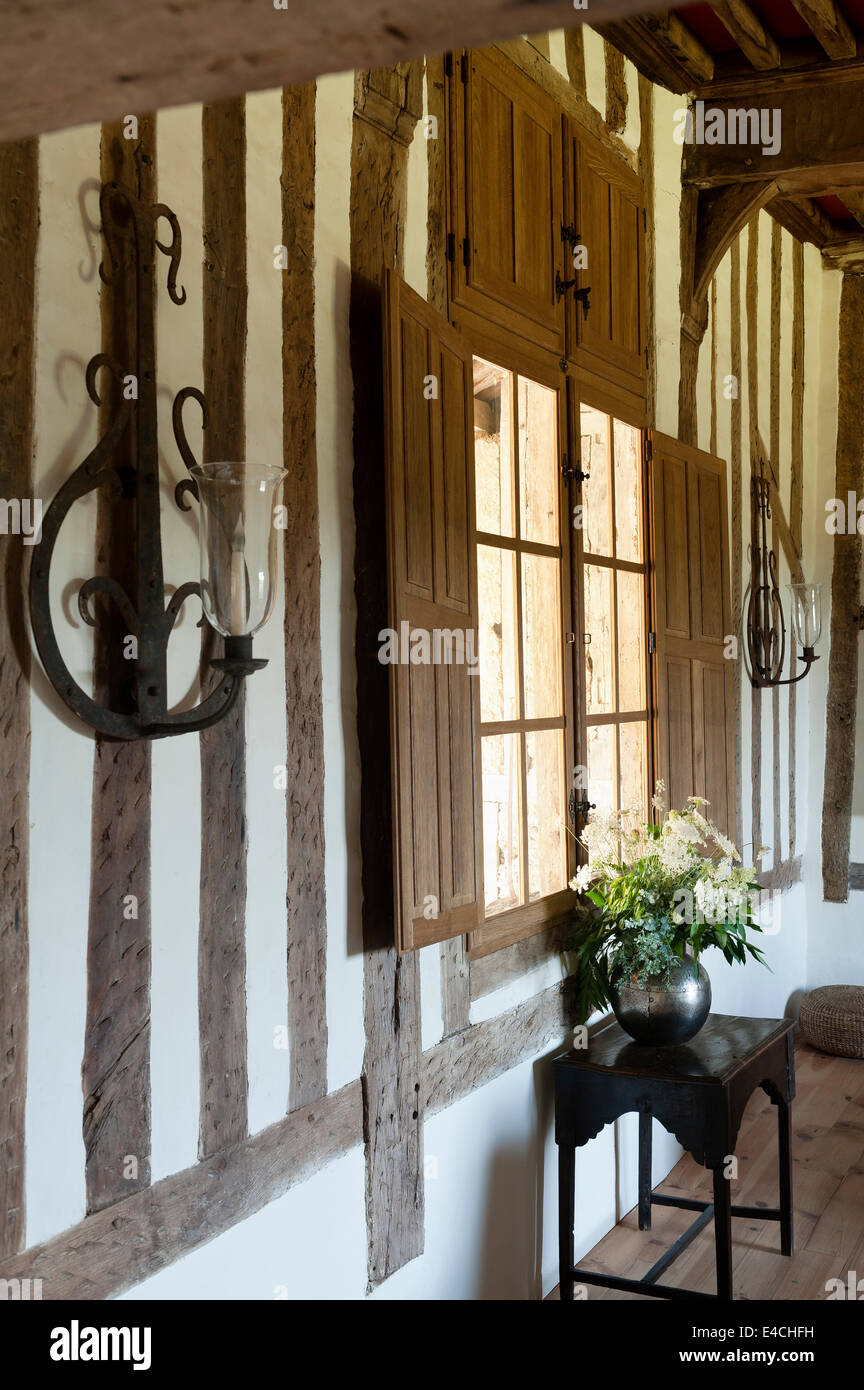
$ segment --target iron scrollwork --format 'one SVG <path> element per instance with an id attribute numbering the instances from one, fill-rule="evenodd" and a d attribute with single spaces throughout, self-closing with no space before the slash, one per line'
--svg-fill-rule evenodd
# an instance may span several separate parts
<path id="1" fill-rule="evenodd" d="M 817 657 L 811 648 L 804 647 L 802 656 L 803 668 L 798 674 L 784 679 L 782 675 L 786 652 L 786 624 L 780 595 L 776 555 L 768 540 L 768 524 L 771 519 L 771 485 L 764 473 L 764 464 L 760 457 L 758 474 L 751 478 L 751 537 L 750 554 L 751 574 L 745 598 L 746 632 L 745 662 L 751 683 L 757 689 L 796 683 L 804 678 Z"/>
<path id="2" fill-rule="evenodd" d="M 161 550 L 155 363 L 154 280 L 157 249 L 169 259 L 167 290 L 172 303 L 182 306 L 187 295 L 177 282 L 182 245 L 180 224 L 174 212 L 164 204 L 147 205 L 112 181 L 103 185 L 99 195 L 105 251 L 99 272 L 103 282 L 110 285 L 119 274 L 135 274 L 136 360 L 127 366 L 100 352 L 88 362 L 84 378 L 88 395 L 97 408 L 104 402 L 97 383 L 101 372 L 109 373 L 122 386 L 134 378 L 135 391 L 114 390 L 116 402 L 103 436 L 59 490 L 44 515 L 40 541 L 31 566 L 29 594 L 31 621 L 37 650 L 52 685 L 69 709 L 102 735 L 117 739 L 158 738 L 209 727 L 227 714 L 237 700 L 244 677 L 267 663 L 251 657 L 251 637 L 226 637 L 224 657 L 210 662 L 221 678 L 196 707 L 181 711 L 167 710 L 167 644 L 184 601 L 201 593 L 199 582 L 184 582 L 166 603 Z M 80 586 L 77 608 L 89 627 L 97 624 L 90 602 L 99 594 L 117 607 L 137 645 L 133 708 L 126 713 L 100 705 L 75 680 L 62 656 L 51 617 L 49 592 L 52 558 L 60 529 L 74 503 L 91 491 L 105 487 L 113 497 L 129 497 L 135 509 L 135 593 L 130 593 L 112 577 L 98 574 Z M 189 470 L 196 464 L 182 425 L 183 406 L 190 397 L 198 402 L 206 429 L 207 408 L 204 396 L 196 387 L 179 390 L 173 403 L 172 422 L 180 456 Z M 174 497 L 180 509 L 189 510 L 188 497 L 198 498 L 197 485 L 192 477 L 178 483 Z M 118 449 L 131 427 L 133 469 L 118 461 Z M 171 240 L 159 240 L 156 229 L 161 218 L 171 229 Z"/>

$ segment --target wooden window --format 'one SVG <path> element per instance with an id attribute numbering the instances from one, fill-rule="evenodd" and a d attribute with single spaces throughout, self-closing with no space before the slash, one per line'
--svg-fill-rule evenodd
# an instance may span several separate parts
<path id="1" fill-rule="evenodd" d="M 560 234 L 563 195 L 560 112 L 550 97 L 495 50 L 455 55 L 451 84 L 452 140 L 450 145 L 452 302 L 487 321 L 517 333 L 533 345 L 561 356 L 564 343 L 564 306 L 556 291 L 556 274 L 563 272 L 563 247 Z"/>
<path id="2" fill-rule="evenodd" d="M 581 512 L 574 514 L 581 575 L 581 680 L 583 713 L 576 799 L 581 801 L 580 786 L 598 810 L 632 809 L 647 815 L 652 768 L 648 634 L 648 549 L 646 531 L 644 432 L 610 402 L 577 394 L 576 409 L 581 471 L 587 476 L 578 495 Z"/>
<path id="3" fill-rule="evenodd" d="M 654 432 L 652 472 L 652 514 L 656 630 L 657 774 L 666 781 L 668 805 L 680 808 L 691 794 L 707 798 L 712 820 L 734 837 L 734 788 L 732 664 L 725 651 L 727 635 L 731 633 L 727 523 L 726 468 L 724 461 Z"/>
<path id="4" fill-rule="evenodd" d="M 565 293 L 568 356 L 595 372 L 601 363 L 607 381 L 634 389 L 634 382 L 642 383 L 646 375 L 644 281 L 644 204 L 640 178 L 623 159 L 567 119 L 565 189 L 568 236 L 566 278 L 577 283 Z M 574 264 L 574 254 L 580 259 L 579 269 Z M 585 289 L 588 296 L 576 297 Z"/>
<path id="5" fill-rule="evenodd" d="M 480 675 L 480 724 L 484 916 L 471 938 L 472 955 L 482 954 L 529 935 L 570 908 L 575 900 L 568 884 L 576 853 L 567 829 L 568 769 L 574 760 L 572 663 L 564 658 L 573 642 L 566 504 L 561 474 L 563 380 L 560 373 L 520 364 L 504 350 L 493 360 L 475 355 L 473 372 Z"/>
<path id="6" fill-rule="evenodd" d="M 389 632 L 383 633 L 380 656 L 390 667 L 391 747 L 396 936 L 402 951 L 464 933 L 475 925 L 482 900 L 482 864 L 479 857 L 479 743 L 476 732 L 479 681 L 476 674 L 477 565 L 474 538 L 474 494 L 471 355 L 460 335 L 391 272 L 385 285 L 385 418 Z"/>

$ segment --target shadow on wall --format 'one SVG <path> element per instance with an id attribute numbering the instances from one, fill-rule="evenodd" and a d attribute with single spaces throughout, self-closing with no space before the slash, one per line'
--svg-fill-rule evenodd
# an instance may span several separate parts
<path id="1" fill-rule="evenodd" d="M 542 1249 L 546 1144 L 553 1122 L 553 1081 L 551 1059 L 563 1051 L 559 1044 L 554 1050 L 535 1062 L 532 1069 L 535 1101 L 535 1122 L 525 1143 L 503 1145 L 491 1158 L 484 1195 L 485 1207 L 484 1230 L 473 1297 L 478 1300 L 537 1300 L 542 1298 Z"/>

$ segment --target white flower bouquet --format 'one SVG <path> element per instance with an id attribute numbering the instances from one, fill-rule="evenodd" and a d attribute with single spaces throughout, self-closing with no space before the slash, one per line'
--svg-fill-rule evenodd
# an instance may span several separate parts
<path id="1" fill-rule="evenodd" d="M 749 956 L 766 965 L 762 951 L 748 939 L 748 931 L 761 932 L 753 910 L 760 889 L 754 867 L 744 867 L 735 845 L 703 814 L 704 798 L 690 797 L 685 811 L 667 811 L 662 799 L 665 787 L 659 782 L 653 803 L 660 814 L 659 823 L 643 824 L 640 809 L 591 815 L 580 839 L 588 854 L 588 862 L 580 867 L 570 886 L 586 896 L 598 911 L 587 911 L 577 919 L 575 935 L 568 948 L 577 961 L 579 1017 L 584 1022 L 593 1010 L 607 1007 L 611 984 L 628 976 L 639 985 L 646 976 L 663 977 L 676 960 L 692 958 L 696 972 L 700 953 L 716 945 L 729 963 L 745 963 Z"/>

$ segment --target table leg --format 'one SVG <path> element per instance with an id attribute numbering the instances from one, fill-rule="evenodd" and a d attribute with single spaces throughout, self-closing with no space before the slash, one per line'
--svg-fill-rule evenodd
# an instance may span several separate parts
<path id="1" fill-rule="evenodd" d="M 652 1117 L 650 1111 L 640 1109 L 639 1116 L 638 1200 L 638 1230 L 649 1230 L 651 1226 L 652 1154 Z"/>
<path id="2" fill-rule="evenodd" d="M 791 1256 L 793 1252 L 792 1164 L 791 1155 L 791 1107 L 787 1101 L 781 1100 L 777 1104 L 779 1165 L 781 1253 L 786 1256 Z"/>
<path id="3" fill-rule="evenodd" d="M 731 1183 L 724 1175 L 724 1164 L 720 1163 L 713 1168 L 714 1223 L 717 1291 L 717 1298 L 725 1301 L 733 1299 L 732 1272 L 731 1207 Z"/>
<path id="4" fill-rule="evenodd" d="M 574 1261 L 575 1179 L 575 1150 L 571 1145 L 558 1144 L 559 1214 L 559 1292 L 561 1301 L 573 1301 L 574 1283 L 572 1273 Z"/>

